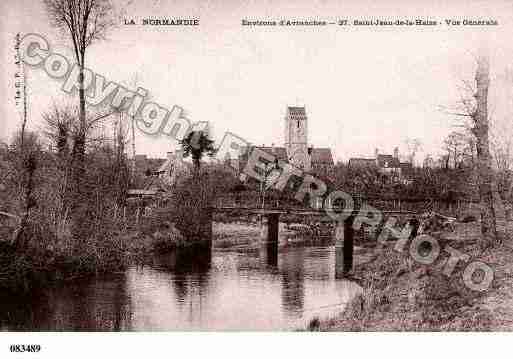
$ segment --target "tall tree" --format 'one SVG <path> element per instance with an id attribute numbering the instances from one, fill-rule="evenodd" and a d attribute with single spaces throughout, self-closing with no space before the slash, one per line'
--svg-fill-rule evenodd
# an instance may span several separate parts
<path id="1" fill-rule="evenodd" d="M 478 182 L 479 192 L 481 203 L 481 230 L 484 241 L 484 245 L 492 245 L 497 239 L 496 214 L 494 199 L 494 172 L 492 166 L 492 157 L 490 152 L 489 133 L 488 105 L 489 75 L 489 59 L 487 54 L 481 53 L 478 58 L 475 78 L 476 84 L 476 92 L 474 96 L 476 101 L 475 109 L 471 114 L 471 118 L 474 124 L 472 131 L 476 138 Z"/>
<path id="2" fill-rule="evenodd" d="M 21 129 L 18 136 L 15 137 L 13 146 L 17 155 L 18 162 L 16 166 L 18 170 L 17 176 L 20 180 L 21 188 L 22 192 L 21 219 L 13 238 L 13 242 L 18 245 L 23 237 L 26 233 L 29 220 L 29 214 L 31 209 L 36 204 L 33 197 L 34 183 L 34 174 L 36 170 L 37 162 L 37 155 L 39 148 L 37 137 L 34 133 L 27 133 L 28 116 L 27 103 L 27 78 L 22 64 L 20 60 L 19 50 L 20 34 L 16 34 L 16 41 L 15 48 L 17 52 L 15 59 L 18 70 L 15 75 L 17 88 L 22 87 L 22 93 L 21 95 L 23 104 Z"/>
<path id="3" fill-rule="evenodd" d="M 75 139 L 72 150 L 72 160 L 74 163 L 74 178 L 78 192 L 80 189 L 80 181 L 83 176 L 84 169 L 83 167 L 85 152 L 87 126 L 86 117 L 84 79 L 84 71 L 86 59 L 86 51 L 89 46 L 96 41 L 104 38 L 108 29 L 114 25 L 112 13 L 113 8 L 109 0 L 43 0 L 52 25 L 70 36 L 72 41 L 75 59 L 80 69 L 79 74 L 79 132 Z"/>
<path id="4" fill-rule="evenodd" d="M 477 190 L 481 204 L 481 231 L 483 239 L 482 244 L 485 248 L 497 241 L 497 213 L 501 211 L 501 201 L 497 189 L 495 178 L 495 171 L 492 165 L 492 156 L 490 148 L 490 127 L 488 95 L 490 84 L 490 68 L 488 51 L 481 49 L 477 56 L 477 65 L 474 82 L 462 80 L 463 92 L 460 96 L 459 106 L 454 110 L 446 113 L 464 120 L 458 125 L 471 134 L 468 141 L 469 157 L 471 161 L 471 165 L 476 175 Z"/>

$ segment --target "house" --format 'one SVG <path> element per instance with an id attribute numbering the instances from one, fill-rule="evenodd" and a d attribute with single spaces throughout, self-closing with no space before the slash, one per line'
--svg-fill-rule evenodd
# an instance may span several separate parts
<path id="1" fill-rule="evenodd" d="M 372 167 L 376 166 L 376 161 L 375 159 L 365 158 L 351 158 L 349 161 L 349 167 L 354 167 L 352 168 L 359 167 L 363 168 L 368 167 Z"/>
<path id="2" fill-rule="evenodd" d="M 184 161 L 183 150 L 177 150 L 176 152 L 167 152 L 167 158 L 163 164 L 155 171 L 155 176 L 161 180 L 166 186 L 171 187 L 175 185 L 180 178 L 187 177 L 191 172 L 192 164 L 188 162 Z"/>
<path id="3" fill-rule="evenodd" d="M 358 168 L 376 168 L 379 172 L 387 177 L 392 181 L 396 182 L 399 181 L 405 183 L 409 183 L 409 179 L 413 174 L 413 165 L 409 162 L 400 162 L 399 148 L 395 146 L 393 155 L 389 154 L 381 154 L 377 148 L 375 150 L 375 154 L 374 158 L 351 158 L 349 161 L 349 167 Z"/>
<path id="4" fill-rule="evenodd" d="M 394 155 L 384 154 L 379 154 L 378 149 L 375 149 L 375 154 L 377 166 L 379 171 L 384 174 L 388 174 L 401 177 L 401 164 L 399 158 L 399 151 L 397 147 L 394 150 Z"/>
<path id="5" fill-rule="evenodd" d="M 257 148 L 271 154 L 283 162 L 289 163 L 302 170 L 308 173 L 319 176 L 328 176 L 332 171 L 334 167 L 334 163 L 331 149 L 327 148 L 317 148 L 308 142 L 308 119 L 306 113 L 305 107 L 294 107 L 288 106 L 286 110 L 285 121 L 285 126 L 284 146 L 254 146 L 251 148 Z M 241 153 L 238 159 L 226 159 L 233 167 L 238 169 L 240 174 L 243 170 L 249 157 L 249 153 L 248 148 L 242 148 Z"/>
<path id="6" fill-rule="evenodd" d="M 174 152 L 168 152 L 166 159 L 158 158 L 149 158 L 145 155 L 136 155 L 134 159 L 135 167 L 135 178 L 134 189 L 130 190 L 130 195 L 136 197 L 143 197 L 159 195 L 171 191 L 173 186 L 179 178 L 184 177 L 190 172 L 191 163 L 183 161 L 183 152 L 181 150 Z"/>
<path id="7" fill-rule="evenodd" d="M 313 148 L 311 154 L 311 171 L 315 174 L 323 176 L 327 176 L 331 173 L 334 166 L 334 161 L 332 156 L 331 149 L 327 148 Z"/>

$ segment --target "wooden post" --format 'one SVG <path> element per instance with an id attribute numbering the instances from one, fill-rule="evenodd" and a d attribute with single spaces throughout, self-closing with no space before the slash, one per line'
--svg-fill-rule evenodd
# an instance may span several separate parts
<path id="1" fill-rule="evenodd" d="M 267 262 L 268 265 L 276 267 L 278 263 L 278 256 L 279 234 L 279 221 L 280 213 L 268 213 L 267 216 L 267 236 L 266 240 Z"/>
<path id="2" fill-rule="evenodd" d="M 345 277 L 347 273 L 351 271 L 353 267 L 354 239 L 354 228 L 353 230 L 354 215 L 352 214 L 347 218 L 345 219 L 343 223 L 338 222 L 335 231 L 335 240 L 336 238 L 335 246 L 335 278 L 337 279 Z"/>
<path id="3" fill-rule="evenodd" d="M 271 213 L 267 214 L 267 243 L 278 243 L 279 227 L 279 218 L 280 214 L 278 213 Z"/>
<path id="4" fill-rule="evenodd" d="M 344 222 L 344 238 L 343 253 L 344 263 L 343 268 L 345 274 L 352 270 L 353 264 L 354 242 L 354 230 L 353 228 L 354 216 L 352 213 Z"/>
<path id="5" fill-rule="evenodd" d="M 335 279 L 339 279 L 344 277 L 344 270 L 343 266 L 344 262 L 343 257 L 344 230 L 344 225 L 340 223 L 342 222 L 337 222 L 334 235 L 335 235 Z"/>

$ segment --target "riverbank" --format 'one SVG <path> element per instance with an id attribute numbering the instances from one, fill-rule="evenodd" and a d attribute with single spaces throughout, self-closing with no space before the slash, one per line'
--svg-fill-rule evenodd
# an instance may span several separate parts
<path id="1" fill-rule="evenodd" d="M 481 292 L 470 290 L 464 284 L 462 278 L 464 262 L 459 262 L 451 276 L 447 276 L 442 273 L 444 262 L 436 262 L 431 266 L 417 264 L 410 258 L 407 249 L 402 254 L 393 249 L 395 243 L 391 243 L 377 253 L 374 260 L 363 266 L 356 266 L 353 277 L 363 288 L 362 294 L 355 298 L 342 313 L 335 317 L 323 320 L 313 320 L 307 329 L 326 331 L 468 331 L 511 330 L 513 322 L 513 251 L 507 243 L 490 248 L 481 253 L 479 245 L 480 235 L 479 222 L 457 223 L 453 232 L 440 232 L 431 234 L 440 242 L 442 250 L 448 246 L 468 255 L 474 260 L 478 259 L 492 267 L 495 274 L 493 282 L 488 290 Z M 510 221 L 506 227 L 506 233 L 513 233 L 513 225 Z M 509 241 L 509 235 L 506 235 L 505 243 Z"/>
<path id="2" fill-rule="evenodd" d="M 34 288 L 43 286 L 50 282 L 61 281 L 68 281 L 83 277 L 119 272 L 125 270 L 129 264 L 143 262 L 155 254 L 167 252 L 194 244 L 186 239 L 172 224 L 168 223 L 157 225 L 153 223 L 144 223 L 135 228 L 126 229 L 106 230 L 81 241 L 76 240 L 70 235 L 65 234 L 58 236 L 51 233 L 44 233 L 35 230 L 35 226 L 31 227 L 27 237 L 31 239 L 15 245 L 9 240 L 9 236 L 4 236 L 0 242 L 0 290 L 16 293 L 29 291 Z"/>
<path id="3" fill-rule="evenodd" d="M 41 286 L 52 281 L 67 281 L 83 277 L 122 271 L 133 263 L 142 263 L 151 259 L 154 255 L 173 251 L 177 249 L 192 246 L 195 242 L 187 240 L 174 224 L 159 217 L 145 219 L 134 228 L 107 230 L 92 238 L 78 242 L 69 235 L 55 236 L 50 233 L 30 233 L 32 239 L 22 246 L 11 245 L 7 234 L 0 244 L 0 289 L 14 292 L 27 291 L 36 286 Z M 258 246 L 266 227 L 256 223 L 233 222 L 229 223 L 213 222 L 213 245 L 217 248 L 250 248 Z M 280 242 L 293 235 L 295 231 L 287 229 L 284 224 L 280 224 Z"/>

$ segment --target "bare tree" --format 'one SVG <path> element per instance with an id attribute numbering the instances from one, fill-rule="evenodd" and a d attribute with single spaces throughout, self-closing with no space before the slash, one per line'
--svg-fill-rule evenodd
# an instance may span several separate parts
<path id="1" fill-rule="evenodd" d="M 497 240 L 496 213 L 494 202 L 494 173 L 492 167 L 492 157 L 490 152 L 489 133 L 488 105 L 489 73 L 489 60 L 488 56 L 484 54 L 480 54 L 477 61 L 477 68 L 475 77 L 476 85 L 476 92 L 474 96 L 476 101 L 475 109 L 471 114 L 471 118 L 474 124 L 472 131 L 476 138 L 478 180 L 479 192 L 481 203 L 481 231 L 486 245 L 490 245 Z"/>
<path id="2" fill-rule="evenodd" d="M 416 153 L 421 149 L 422 145 L 420 139 L 416 138 L 408 138 L 404 141 L 407 147 L 408 155 L 408 160 L 413 166 Z"/>
<path id="3" fill-rule="evenodd" d="M 74 162 L 75 175 L 74 176 L 78 192 L 80 189 L 79 183 L 83 175 L 83 170 L 82 165 L 84 162 L 86 135 L 87 130 L 85 100 L 84 77 L 84 72 L 87 48 L 93 43 L 98 40 L 104 39 L 108 29 L 114 25 L 112 13 L 113 8 L 109 0 L 43 0 L 52 25 L 70 36 L 72 41 L 75 59 L 80 68 L 79 77 L 79 130 L 72 148 L 72 159 Z"/>
<path id="4" fill-rule="evenodd" d="M 477 186 L 481 204 L 481 231 L 483 238 L 483 247 L 491 245 L 497 241 L 497 212 L 501 204 L 496 202 L 500 200 L 495 179 L 495 173 L 492 164 L 492 155 L 490 149 L 490 125 L 488 95 L 490 84 L 490 76 L 489 55 L 482 49 L 476 58 L 477 65 L 474 84 L 470 81 L 462 80 L 461 94 L 458 108 L 454 111 L 445 111 L 446 113 L 457 117 L 461 120 L 459 126 L 470 133 L 468 144 L 473 165 L 477 173 Z"/>
<path id="5" fill-rule="evenodd" d="M 466 137 L 462 132 L 452 131 L 446 138 L 444 141 L 445 150 L 447 151 L 449 165 L 452 161 L 452 167 L 456 169 L 462 167 L 465 156 L 466 149 L 467 145 L 467 141 Z"/>
<path id="6" fill-rule="evenodd" d="M 15 138 L 13 146 L 17 154 L 18 163 L 16 164 L 17 176 L 20 180 L 22 198 L 20 223 L 13 236 L 13 243 L 19 246 L 21 238 L 26 237 L 30 211 L 35 206 L 33 197 L 34 185 L 34 174 L 36 170 L 37 162 L 37 154 L 39 150 L 39 146 L 37 136 L 32 133 L 27 133 L 28 116 L 27 102 L 27 80 L 25 71 L 21 62 L 19 51 L 20 36 L 19 32 L 16 36 L 15 50 L 18 52 L 15 57 L 18 70 L 15 75 L 17 88 L 22 87 L 22 91 L 21 95 L 23 104 L 22 115 L 22 122 L 20 131 Z"/>
<path id="7" fill-rule="evenodd" d="M 493 157 L 495 161 L 496 168 L 500 171 L 507 171 L 511 169 L 511 163 L 513 156 L 513 141 L 510 136 L 512 132 L 503 127 L 498 131 L 490 136 L 490 142 L 491 148 L 493 152 Z"/>

